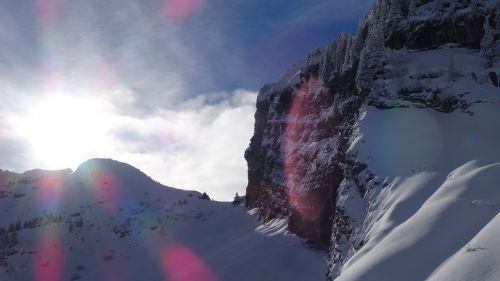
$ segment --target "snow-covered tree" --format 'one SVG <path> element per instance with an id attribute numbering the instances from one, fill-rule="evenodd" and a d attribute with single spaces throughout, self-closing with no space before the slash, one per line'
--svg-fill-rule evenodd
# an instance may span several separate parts
<path id="1" fill-rule="evenodd" d="M 456 81 L 458 75 L 457 74 L 456 68 L 455 66 L 454 57 L 452 53 L 451 53 L 449 58 L 448 75 L 448 83 L 450 84 Z"/>
<path id="2" fill-rule="evenodd" d="M 416 12 L 417 8 L 415 0 L 409 0 L 408 7 L 408 15 L 409 17 L 417 15 L 416 14 Z"/>
<path id="3" fill-rule="evenodd" d="M 390 29 L 394 29 L 397 25 L 404 17 L 404 2 L 403 4 L 401 0 L 388 0 L 386 5 L 389 5 L 386 7 L 387 11 L 388 12 L 384 12 L 383 15 L 386 19 L 385 23 L 387 28 Z"/>
<path id="4" fill-rule="evenodd" d="M 8 245 L 10 246 L 14 246 L 18 243 L 17 238 L 17 232 L 13 231 L 15 232 L 11 232 L 8 236 Z"/>
<path id="5" fill-rule="evenodd" d="M 333 42 L 325 48 L 322 55 L 322 59 L 320 67 L 320 74 L 321 78 L 325 81 L 329 80 L 330 76 L 330 75 L 334 69 L 334 64 L 335 56 L 334 58 L 335 51 L 337 47 L 337 41 L 336 41 L 334 42 Z"/>
<path id="6" fill-rule="evenodd" d="M 211 199 L 207 193 L 206 192 L 202 192 L 204 193 L 200 196 L 199 197 L 200 199 L 205 200 L 211 200 Z"/>
<path id="7" fill-rule="evenodd" d="M 335 67 L 336 71 L 340 70 L 342 67 L 343 61 L 345 60 L 346 54 L 346 48 L 348 44 L 348 41 L 350 36 L 348 34 L 342 33 L 338 37 L 337 41 L 337 45 L 335 57 L 337 57 L 337 59 L 335 63 Z"/>
<path id="8" fill-rule="evenodd" d="M 382 17 L 382 13 L 381 6 L 375 5 L 370 19 L 368 27 L 369 29 L 364 48 L 361 51 L 358 70 L 356 78 L 356 83 L 358 90 L 365 90 L 369 88 L 376 77 L 383 72 L 383 67 L 385 58 L 384 35 L 383 25 L 381 21 Z"/>
<path id="9" fill-rule="evenodd" d="M 484 24 L 484 29 L 485 33 L 481 42 L 481 54 L 483 58 L 485 67 L 491 67 L 496 60 L 497 55 L 497 42 L 496 37 L 498 37 L 498 31 L 492 28 L 487 18 L 486 17 Z"/>
<path id="10" fill-rule="evenodd" d="M 335 72 L 344 72 L 351 68 L 354 60 L 352 50 L 353 52 L 354 37 L 349 34 L 343 33 L 338 36 L 337 45 L 335 57 L 336 57 L 335 64 Z"/>

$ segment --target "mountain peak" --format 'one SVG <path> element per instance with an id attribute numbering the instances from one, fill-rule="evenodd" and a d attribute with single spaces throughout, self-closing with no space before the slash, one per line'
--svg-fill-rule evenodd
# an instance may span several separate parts
<path id="1" fill-rule="evenodd" d="M 75 172 L 79 170 L 87 168 L 91 166 L 111 166 L 124 165 L 132 167 L 131 165 L 109 158 L 91 158 L 81 163 L 78 167 Z"/>
<path id="2" fill-rule="evenodd" d="M 106 172 L 118 175 L 138 175 L 149 178 L 148 176 L 138 169 L 133 166 L 129 164 L 112 159 L 106 158 L 93 158 L 86 161 L 79 165 L 74 174 L 77 176 L 81 175 L 85 175 L 89 173 L 99 173 Z"/>

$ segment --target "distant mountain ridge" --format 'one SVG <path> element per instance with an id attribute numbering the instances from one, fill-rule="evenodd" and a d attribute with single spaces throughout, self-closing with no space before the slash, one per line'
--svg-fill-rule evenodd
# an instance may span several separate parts
<path id="1" fill-rule="evenodd" d="M 246 206 L 257 209 L 263 222 L 275 218 L 288 218 L 288 230 L 328 249 L 330 253 L 328 275 L 329 280 L 448 280 L 434 271 L 444 266 L 445 258 L 449 258 L 490 223 L 497 226 L 494 216 L 499 210 L 498 193 L 490 186 L 499 179 L 490 177 L 479 186 L 467 185 L 466 190 L 483 188 L 488 191 L 474 199 L 473 195 L 463 203 L 490 202 L 481 225 L 469 228 L 467 235 L 443 243 L 442 249 L 427 236 L 405 245 L 396 243 L 397 229 L 419 217 L 426 217 L 425 222 L 430 224 L 433 220 L 417 210 L 449 184 L 459 190 L 459 183 L 447 183 L 446 179 L 454 170 L 474 174 L 486 167 L 495 170 L 500 159 L 500 150 L 495 143 L 500 141 L 496 128 L 500 126 L 500 1 L 474 0 L 442 0 L 427 1 L 378 0 L 361 20 L 356 35 L 342 34 L 326 48 L 312 51 L 306 58 L 287 70 L 277 82 L 264 86 L 259 93 L 256 106 L 254 135 L 245 154 L 248 164 L 248 179 Z M 421 256 L 411 258 L 402 251 L 384 255 L 384 238 L 403 248 L 426 247 L 437 249 L 434 255 L 439 258 L 421 261 Z M 455 269 L 469 277 L 455 280 L 479 280 L 473 262 Z M 391 272 L 390 263 L 397 255 L 404 265 L 414 267 L 418 274 L 403 266 Z M 493 247 L 487 263 L 491 264 L 498 247 Z M 491 273 L 485 280 L 494 280 L 500 277 Z M 490 227 L 489 231 L 500 235 L 499 228 Z M 498 272 L 498 267 L 492 265 L 487 272 Z M 446 230 L 436 226 L 428 229 L 438 232 Z M 462 193 L 456 193 L 447 199 L 460 198 Z M 473 176 L 464 182 L 478 182 Z M 476 218 L 471 214 L 467 221 Z M 407 191 L 406 196 L 396 196 Z"/>

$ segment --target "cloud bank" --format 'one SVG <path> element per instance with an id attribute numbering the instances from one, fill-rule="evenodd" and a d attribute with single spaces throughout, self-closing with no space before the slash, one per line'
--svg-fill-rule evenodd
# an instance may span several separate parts
<path id="1" fill-rule="evenodd" d="M 220 200 L 231 200 L 236 192 L 244 195 L 246 186 L 246 163 L 243 156 L 253 131 L 256 92 L 237 90 L 230 93 L 209 94 L 188 100 L 180 104 L 177 109 L 160 109 L 147 116 L 136 116 L 124 114 L 122 107 L 134 101 L 126 98 L 119 103 L 115 102 L 112 97 L 104 98 L 93 97 L 75 102 L 74 108 L 69 102 L 63 102 L 67 109 L 61 109 L 62 118 L 71 119 L 60 124 L 52 124 L 37 133 L 36 116 L 31 116 L 25 112 L 3 110 L 7 115 L 2 116 L 3 124 L 0 128 L 0 167 L 14 169 L 25 168 L 28 162 L 31 168 L 61 169 L 70 165 L 73 170 L 82 162 L 92 157 L 112 158 L 135 166 L 163 184 L 179 188 L 206 191 L 214 198 Z M 94 110 L 78 112 L 77 107 L 85 101 Z M 39 101 L 46 102 L 51 97 L 42 97 Z M 59 115 L 54 115 L 53 123 L 58 122 Z M 71 111 L 76 111 L 78 115 L 72 116 Z"/>
<path id="2" fill-rule="evenodd" d="M 114 146 L 121 148 L 115 151 L 117 157 L 147 171 L 155 178 L 168 185 L 180 188 L 207 191 L 209 195 L 219 200 L 231 200 L 236 192 L 244 195 L 247 181 L 247 172 L 246 163 L 243 156 L 253 131 L 256 93 L 243 90 L 238 90 L 232 93 L 204 96 L 189 100 L 182 104 L 179 110 L 164 110 L 153 116 L 145 118 L 138 118 L 122 116 L 117 116 L 112 134 Z"/>

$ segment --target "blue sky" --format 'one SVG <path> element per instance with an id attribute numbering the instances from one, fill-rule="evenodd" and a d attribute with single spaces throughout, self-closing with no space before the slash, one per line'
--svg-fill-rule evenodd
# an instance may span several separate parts
<path id="1" fill-rule="evenodd" d="M 265 83 L 272 82 L 291 65 L 314 48 L 324 46 L 342 32 L 354 32 L 360 17 L 371 2 L 367 0 L 344 1 L 308 0 L 243 1 L 205 0 L 88 0 L 84 1 L 68 0 L 4 0 L 0 4 L 0 168 L 20 172 L 35 167 L 52 169 L 76 166 L 90 157 L 110 157 L 133 164 L 163 183 L 184 188 L 194 188 L 211 192 L 218 198 L 227 199 L 237 192 L 243 193 L 246 183 L 246 166 L 242 155 L 253 131 L 253 115 L 256 92 Z"/>

